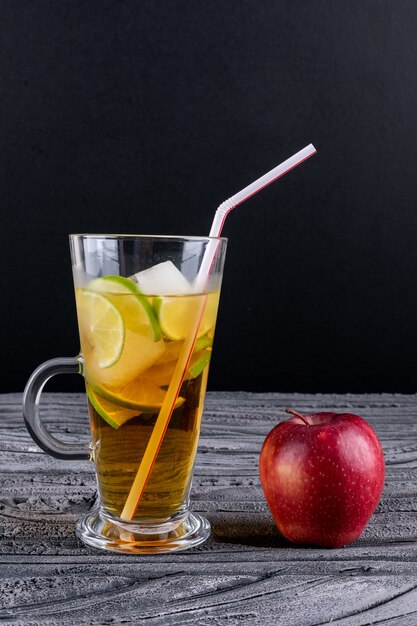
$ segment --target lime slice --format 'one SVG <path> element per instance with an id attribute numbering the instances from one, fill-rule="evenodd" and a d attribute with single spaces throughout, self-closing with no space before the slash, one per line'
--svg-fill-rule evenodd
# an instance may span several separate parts
<path id="1" fill-rule="evenodd" d="M 153 301 L 153 305 L 157 313 L 162 333 L 166 337 L 174 341 L 180 341 L 186 338 L 195 321 L 200 309 L 203 298 L 207 298 L 203 316 L 197 336 L 200 337 L 206 334 L 211 330 L 214 329 L 219 299 L 219 292 L 212 292 L 206 295 L 154 297 Z"/>
<path id="2" fill-rule="evenodd" d="M 194 350 L 196 352 L 212 346 L 213 344 L 213 338 L 208 335 L 204 335 L 196 339 Z"/>
<path id="3" fill-rule="evenodd" d="M 97 395 L 89 385 L 87 385 L 87 395 L 91 404 L 98 414 L 111 426 L 115 429 L 117 429 L 127 421 L 141 413 L 136 410 L 127 409 L 119 406 Z"/>
<path id="4" fill-rule="evenodd" d="M 166 394 L 166 392 L 155 385 L 152 380 L 140 377 L 119 388 L 111 389 L 103 387 L 90 379 L 89 384 L 96 394 L 105 399 L 124 408 L 136 410 L 145 413 L 154 413 L 160 410 Z M 184 403 L 184 398 L 178 397 L 174 408 L 177 408 Z"/>
<path id="5" fill-rule="evenodd" d="M 161 333 L 158 321 L 154 311 L 146 296 L 142 294 L 137 286 L 131 279 L 115 275 L 110 275 L 92 280 L 88 286 L 91 290 L 106 294 L 120 310 L 125 318 L 131 322 L 133 327 L 141 328 L 142 324 L 150 325 L 154 340 L 159 341 L 161 337 Z M 120 297 L 115 294 L 123 294 L 132 295 L 132 297 Z"/>
<path id="6" fill-rule="evenodd" d="M 109 368 L 118 362 L 123 350 L 125 339 L 125 329 L 122 315 L 110 300 L 104 296 L 89 290 L 83 289 L 77 292 L 77 308 L 80 328 L 81 342 L 83 346 L 85 345 L 89 354 L 97 363 L 100 368 Z"/>
<path id="7" fill-rule="evenodd" d="M 194 354 L 190 362 L 185 378 L 187 380 L 193 378 L 195 378 L 201 374 L 205 367 L 209 364 L 211 356 L 211 351 L 204 350 L 202 352 Z"/>
<path id="8" fill-rule="evenodd" d="M 85 361 L 87 381 L 90 377 L 102 386 L 117 387 L 125 385 L 154 364 L 165 352 L 165 344 L 162 340 L 159 324 L 154 311 L 145 296 L 139 293 L 133 282 L 126 278 L 115 276 L 109 276 L 95 279 L 89 283 L 87 290 L 78 290 L 77 301 L 78 314 L 80 323 L 81 346 Z M 91 338 L 90 323 L 85 323 L 86 318 L 88 322 L 91 307 L 79 305 L 81 301 L 86 299 L 81 295 L 86 292 L 91 293 L 98 298 L 103 298 L 117 310 L 122 319 L 124 326 L 124 341 L 121 353 L 113 363 L 111 367 L 104 368 L 101 360 L 97 359 L 97 353 L 91 349 L 91 344 L 95 342 Z M 87 329 L 82 332 L 81 328 Z"/>

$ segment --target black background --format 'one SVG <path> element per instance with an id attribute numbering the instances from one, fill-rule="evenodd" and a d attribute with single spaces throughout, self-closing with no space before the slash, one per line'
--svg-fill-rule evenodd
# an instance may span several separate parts
<path id="1" fill-rule="evenodd" d="M 306 391 L 416 391 L 417 219 L 417 2 L 413 0 L 270 0 L 150 1 L 0 0 L 0 106 L 2 298 L 2 391 L 20 390 L 35 365 L 52 356 L 76 354 L 78 347 L 67 236 L 71 232 L 102 232 L 208 234 L 215 208 L 229 196 L 311 141 L 317 146 L 318 155 L 231 213 L 223 231 L 229 244 L 210 384 L 211 389 Z M 72 382 L 61 376 L 55 388 L 68 389 Z"/>

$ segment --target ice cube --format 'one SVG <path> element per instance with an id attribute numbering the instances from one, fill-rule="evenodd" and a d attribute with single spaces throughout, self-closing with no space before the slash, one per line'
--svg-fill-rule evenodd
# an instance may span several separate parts
<path id="1" fill-rule="evenodd" d="M 190 283 L 171 261 L 167 261 L 155 265 L 147 269 L 132 275 L 131 279 L 136 282 L 141 292 L 147 295 L 159 295 L 163 296 L 174 295 L 184 295 L 192 293 L 192 287 Z"/>

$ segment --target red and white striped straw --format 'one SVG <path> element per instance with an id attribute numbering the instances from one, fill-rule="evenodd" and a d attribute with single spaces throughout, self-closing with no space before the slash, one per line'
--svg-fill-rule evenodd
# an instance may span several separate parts
<path id="1" fill-rule="evenodd" d="M 268 172 L 222 203 L 216 211 L 209 236 L 212 237 L 220 237 L 225 220 L 230 211 L 273 182 L 312 156 L 317 152 L 312 143 L 304 148 Z M 217 248 L 217 242 L 213 241 L 208 244 L 197 276 L 195 282 L 195 290 L 198 292 L 203 291 L 207 281 Z"/>
<path id="2" fill-rule="evenodd" d="M 270 184 L 312 156 L 317 152 L 312 143 L 304 148 L 271 170 L 253 182 L 243 189 L 221 204 L 217 210 L 214 218 L 209 236 L 214 237 L 219 237 L 221 233 L 227 214 L 234 208 L 251 197 Z"/>
<path id="3" fill-rule="evenodd" d="M 120 517 L 125 520 L 131 520 L 134 516 L 150 475 L 161 445 L 180 391 L 194 347 L 207 301 L 207 294 L 201 300 L 196 317 L 183 346 L 175 367 L 174 372 L 137 473 Z M 306 147 L 261 177 L 221 204 L 216 212 L 210 233 L 210 237 L 219 237 L 226 217 L 232 209 L 316 153 L 315 147 L 311 144 Z M 207 245 L 194 287 L 196 293 L 205 292 L 219 242 L 214 238 Z"/>

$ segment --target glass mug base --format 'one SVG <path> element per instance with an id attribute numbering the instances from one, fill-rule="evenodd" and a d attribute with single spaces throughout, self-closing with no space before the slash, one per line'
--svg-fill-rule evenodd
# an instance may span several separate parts
<path id="1" fill-rule="evenodd" d="M 76 528 L 76 534 L 81 541 L 89 546 L 105 550 L 133 554 L 151 554 L 166 553 L 185 550 L 197 546 L 206 541 L 210 534 L 210 524 L 207 519 L 195 513 L 188 512 L 179 519 L 175 518 L 161 523 L 134 523 L 124 522 L 117 518 L 113 518 L 99 509 L 94 509 L 78 520 Z"/>

